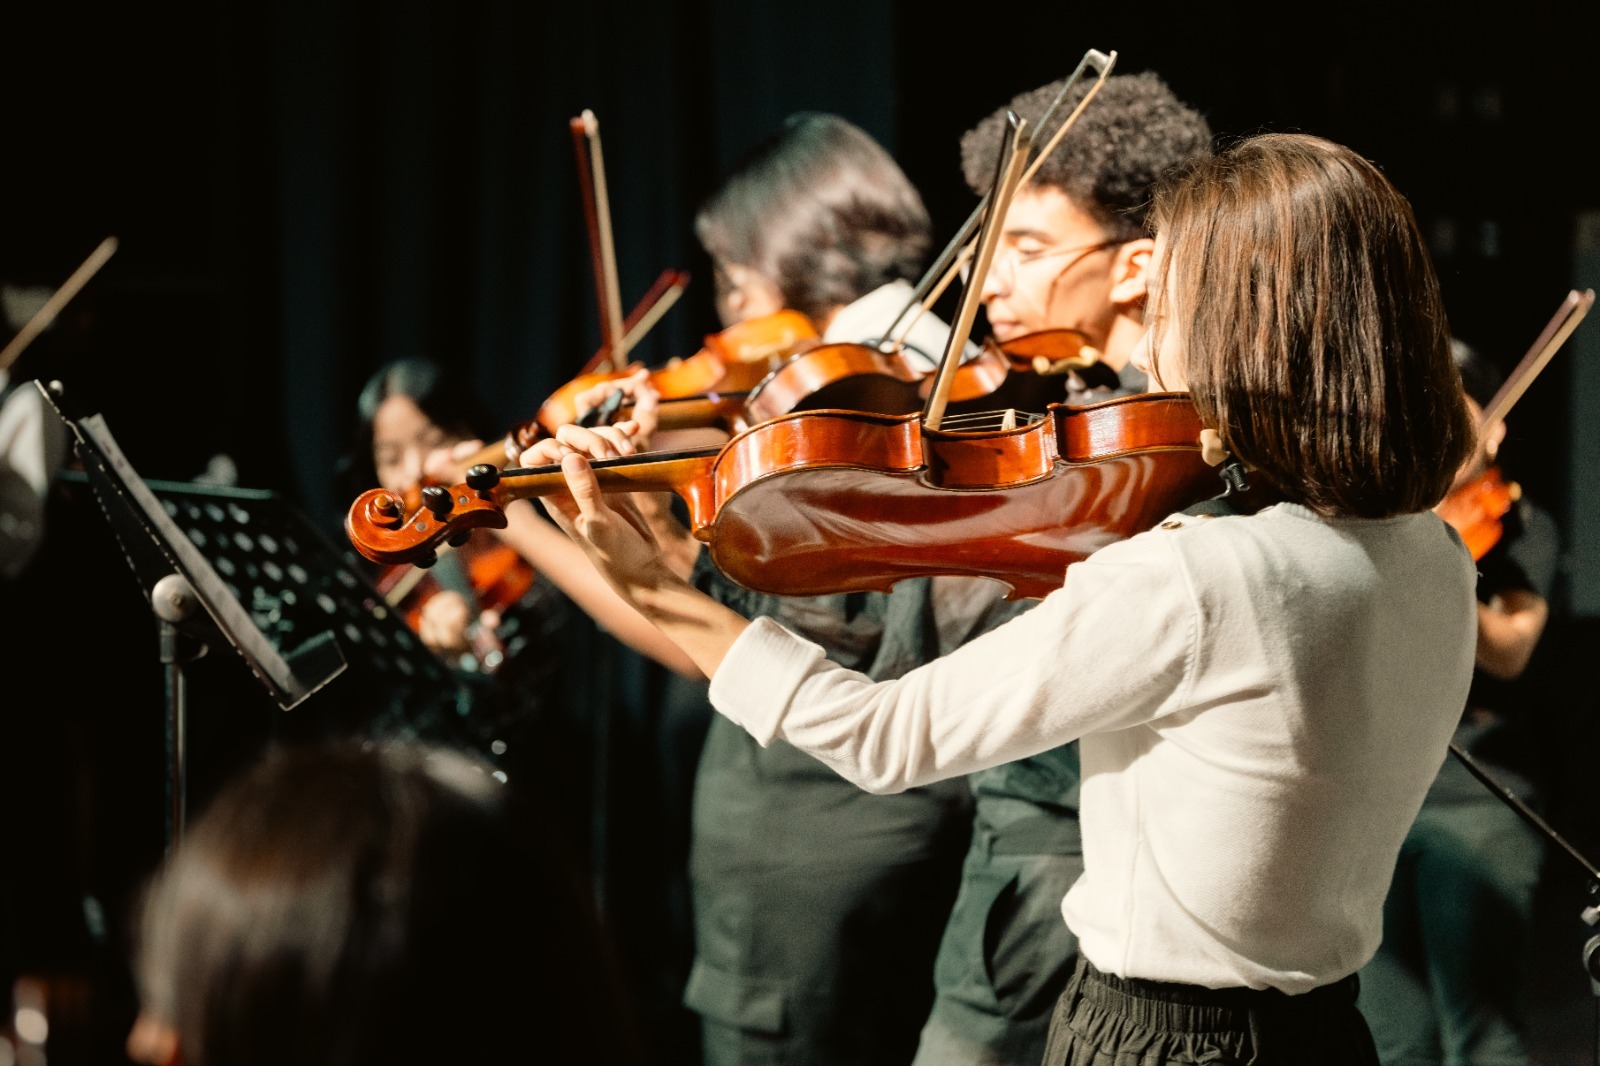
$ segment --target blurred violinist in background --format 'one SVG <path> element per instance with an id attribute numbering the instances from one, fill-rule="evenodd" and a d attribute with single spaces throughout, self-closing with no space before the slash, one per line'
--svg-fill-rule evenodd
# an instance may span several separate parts
<path id="1" fill-rule="evenodd" d="M 461 671 L 486 675 L 503 672 L 508 678 L 528 663 L 521 653 L 531 635 L 521 634 L 518 607 L 528 594 L 548 613 L 554 601 L 548 582 L 541 582 L 533 568 L 513 550 L 491 537 L 443 553 L 434 568 L 392 567 L 379 574 L 376 582 L 395 608 L 402 610 L 424 644 Z M 484 418 L 477 400 L 430 361 L 408 357 L 385 365 L 368 380 L 358 399 L 359 420 L 355 445 L 342 471 L 351 484 L 381 485 L 398 493 L 416 495 L 424 484 L 423 463 L 432 451 L 473 435 Z"/>
<path id="2" fill-rule="evenodd" d="M 101 624 L 99 570 L 84 554 L 98 528 L 83 532 L 60 477 L 73 463 L 69 433 L 35 384 L 80 373 L 93 355 L 103 304 L 99 286 L 79 290 L 115 247 L 109 240 L 72 275 L 60 262 L 44 266 L 7 257 L 0 269 L 0 617 L 7 619 L 4 660 L 50 678 L 83 667 L 82 646 L 62 635 L 82 629 L 86 604 L 93 603 Z M 96 743 L 107 731 L 96 700 L 58 699 L 45 714 L 12 703 L 0 717 L 0 810 L 7 812 L 8 861 L 16 873 L 0 882 L 0 1009 L 9 1022 L 0 1026 L 0 1058 L 7 1054 L 13 990 L 32 989 L 39 1006 L 48 1006 L 57 1048 L 72 1049 L 86 1039 L 90 1005 L 102 990 L 96 983 L 105 964 L 100 846 L 94 830 L 102 787 L 92 771 Z"/>
<path id="3" fill-rule="evenodd" d="M 911 1060 L 929 1006 L 933 958 L 949 909 L 969 828 L 970 802 L 965 783 L 954 780 L 885 797 L 865 793 L 804 752 L 781 742 L 765 746 L 725 719 L 713 716 L 696 774 L 690 856 L 696 954 L 683 1000 L 700 1018 L 704 1066 L 903 1066 Z M 714 263 L 718 313 L 725 327 L 787 309 L 805 314 L 828 344 L 876 345 L 913 298 L 912 283 L 932 246 L 931 222 L 919 194 L 889 153 L 862 129 L 835 115 L 802 112 L 752 148 L 701 207 L 694 228 Z M 677 572 L 716 599 L 752 616 L 772 616 L 829 649 L 829 654 L 878 678 L 896 677 L 983 627 L 1001 601 L 999 584 L 976 579 L 935 588 L 929 579 L 910 579 L 885 592 L 787 598 L 753 592 L 721 573 L 667 505 L 645 494 L 633 494 Z M 906 361 L 932 368 L 949 341 L 949 328 L 932 314 L 921 314 L 903 336 Z M 640 449 L 657 449 L 655 393 L 647 374 L 620 383 L 633 402 Z M 600 402 L 604 388 L 584 396 L 585 408 Z"/>
<path id="4" fill-rule="evenodd" d="M 1543 838 L 1455 757 L 1446 759 L 1403 845 L 1385 908 L 1384 939 L 1375 958 L 1361 973 L 1361 1008 L 1368 1017 L 1383 1063 L 1515 1064 L 1528 1062 L 1524 1001 L 1534 901 L 1545 849 Z M 1503 475 L 1498 461 L 1508 428 L 1503 420 L 1480 428 L 1480 441 L 1438 511 L 1457 528 L 1478 561 L 1478 640 L 1473 681 L 1454 742 L 1518 798 L 1537 809 L 1542 805 L 1537 741 L 1539 708 L 1533 705 L 1524 676 L 1547 624 L 1562 551 L 1556 521 Z M 1503 383 L 1499 370 L 1475 349 L 1455 339 L 1452 348 L 1473 417 L 1478 421 Z"/>
<path id="5" fill-rule="evenodd" d="M 699 676 L 693 665 L 620 603 L 568 538 L 532 506 L 510 509 L 507 529 L 469 542 L 460 551 L 441 553 L 440 562 L 425 570 L 404 566 L 403 572 L 380 574 L 380 585 L 403 590 L 398 598 L 426 645 L 471 671 L 515 673 L 528 640 L 508 610 L 531 592 L 545 611 L 553 610 L 552 590 L 563 592 L 626 644 L 693 678 Z M 379 485 L 403 496 L 416 495 L 422 486 L 438 482 L 429 472 L 483 448 L 487 418 L 480 400 L 432 360 L 412 357 L 393 361 L 372 374 L 359 396 L 356 442 L 343 465 L 343 477 L 353 492 Z M 499 644 L 498 654 L 474 650 Z"/>
<path id="6" fill-rule="evenodd" d="M 442 552 L 435 567 L 393 566 L 372 574 L 377 587 L 428 647 L 450 665 L 461 686 L 466 713 L 446 718 L 462 734 L 429 739 L 463 742 L 503 767 L 515 767 L 550 745 L 532 738 L 560 721 L 561 657 L 529 646 L 560 632 L 567 604 L 546 579 L 503 540 L 484 536 L 458 550 Z M 367 380 L 357 400 L 358 418 L 352 447 L 340 467 L 345 487 L 381 485 L 397 493 L 417 495 L 423 483 L 423 464 L 428 453 L 478 432 L 485 418 L 477 398 L 434 363 L 422 358 L 400 358 L 382 367 Z M 559 749 L 570 749 L 582 732 L 563 722 L 561 729 L 569 738 Z M 538 515 L 520 514 L 517 526 L 541 523 Z"/>
<path id="7" fill-rule="evenodd" d="M 456 665 L 472 704 L 456 723 L 474 749 L 516 778 L 534 778 L 574 839 L 587 844 L 591 864 L 605 861 L 627 869 L 606 897 L 627 976 L 654 1044 L 667 1045 L 655 1001 L 666 995 L 676 1010 L 689 952 L 681 841 L 687 837 L 688 787 L 656 767 L 677 739 L 658 723 L 660 708 L 630 705 L 617 712 L 593 704 L 610 696 L 588 691 L 585 679 L 596 669 L 619 671 L 627 667 L 612 655 L 612 640 L 663 665 L 669 678 L 681 678 L 703 704 L 701 675 L 684 654 L 617 597 L 571 540 L 531 503 L 507 509 L 507 529 L 480 533 L 427 568 L 398 564 L 377 574 L 376 581 L 430 647 Z M 410 357 L 388 362 L 370 377 L 358 397 L 358 423 L 344 473 L 350 495 L 378 484 L 402 496 L 415 496 L 463 458 L 484 450 L 484 438 L 496 439 L 482 405 L 457 373 L 428 358 Z M 650 791 L 653 801 L 620 817 L 602 807 L 600 774 L 626 775 L 632 794 Z M 604 824 L 604 840 L 625 839 L 624 854 L 597 856 L 596 824 Z M 702 707 L 686 741 L 694 759 L 710 709 Z M 578 608 L 593 619 L 600 632 L 578 625 Z"/>

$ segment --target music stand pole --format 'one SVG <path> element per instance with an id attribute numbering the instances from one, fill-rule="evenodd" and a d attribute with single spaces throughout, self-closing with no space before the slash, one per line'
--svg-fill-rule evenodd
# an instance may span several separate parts
<path id="1" fill-rule="evenodd" d="M 166 840 L 168 853 L 174 848 L 184 832 L 187 808 L 187 682 L 183 664 L 204 656 L 207 646 L 185 634 L 179 627 L 202 607 L 192 587 L 181 574 L 173 573 L 157 581 L 150 598 L 160 629 L 160 658 L 164 668 L 167 712 L 165 735 L 167 769 L 166 798 Z"/>

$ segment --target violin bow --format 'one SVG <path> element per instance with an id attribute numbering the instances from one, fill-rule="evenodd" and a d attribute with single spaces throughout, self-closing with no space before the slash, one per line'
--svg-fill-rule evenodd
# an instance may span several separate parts
<path id="1" fill-rule="evenodd" d="M 662 273 L 649 291 L 629 313 L 623 324 L 623 339 L 625 349 L 631 352 L 681 296 L 691 277 L 686 271 L 668 269 Z M 609 348 L 602 345 L 580 371 L 579 376 L 595 373 L 612 365 Z"/>
<path id="2" fill-rule="evenodd" d="M 38 335 L 48 328 L 62 310 L 77 294 L 117 250 L 118 242 L 116 238 L 107 236 L 96 248 L 30 318 L 0 353 L 0 371 L 7 370 Z"/>
<path id="3" fill-rule="evenodd" d="M 1015 192 L 1021 181 L 1031 141 L 1028 123 L 1008 110 L 1007 124 L 992 190 L 987 199 L 994 209 L 986 213 L 976 239 L 972 270 L 966 282 L 961 299 L 923 416 L 924 428 L 937 430 L 941 427 L 955 373 L 975 319 L 982 287 L 998 241 L 1003 221 Z"/>
<path id="4" fill-rule="evenodd" d="M 922 305 L 919 315 L 937 299 L 934 290 L 941 294 L 960 269 L 970 250 L 970 243 L 985 215 L 991 195 L 985 195 L 919 282 L 910 299 L 885 332 L 885 338 L 893 338 L 900 323 L 913 309 Z M 1029 166 L 1020 182 L 1025 182 L 1032 176 L 1108 79 L 1116 62 L 1117 52 L 1104 53 L 1090 48 L 1085 54 L 1048 107 L 1035 123 L 1036 129 L 1044 128 L 1088 69 L 1096 68 L 1097 80 Z M 901 335 L 909 332 L 909 324 Z"/>
<path id="5" fill-rule="evenodd" d="M 914 306 L 917 312 L 907 319 L 904 310 L 896 321 L 906 318 L 906 323 L 896 336 L 892 327 L 886 333 L 882 348 L 890 352 L 900 349 L 918 321 L 931 310 L 952 282 L 959 276 L 961 269 L 970 262 L 974 249 L 970 243 L 961 248 L 955 260 L 933 287 L 919 300 L 914 300 L 907 305 L 907 310 Z"/>
<path id="6" fill-rule="evenodd" d="M 1587 314 L 1595 299 L 1595 291 L 1589 288 L 1581 293 L 1577 290 L 1571 291 L 1525 355 L 1485 407 L 1479 423 L 1480 436 L 1497 422 L 1503 419 Z"/>
<path id="7" fill-rule="evenodd" d="M 598 122 L 592 110 L 585 109 L 580 116 L 570 120 L 569 127 L 573 139 L 585 209 L 599 312 L 602 348 L 607 353 L 602 363 L 605 370 L 619 369 L 625 364 L 628 347 L 621 309 L 619 284 Z"/>

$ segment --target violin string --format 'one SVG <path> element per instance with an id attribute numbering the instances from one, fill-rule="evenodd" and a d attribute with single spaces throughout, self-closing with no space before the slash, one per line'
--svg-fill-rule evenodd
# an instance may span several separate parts
<path id="1" fill-rule="evenodd" d="M 1030 426 L 1043 420 L 1044 414 L 1020 411 L 1013 408 L 996 411 L 974 412 L 952 416 L 944 420 L 944 428 L 962 431 L 991 431 L 1011 429 L 1019 425 Z"/>

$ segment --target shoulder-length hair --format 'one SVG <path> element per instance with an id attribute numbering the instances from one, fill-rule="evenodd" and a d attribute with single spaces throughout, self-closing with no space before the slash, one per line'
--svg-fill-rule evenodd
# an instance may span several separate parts
<path id="1" fill-rule="evenodd" d="M 862 129 L 835 115 L 809 112 L 791 116 L 780 130 L 755 147 L 696 214 L 697 238 L 712 258 L 751 269 L 775 282 L 787 306 L 817 320 L 892 281 L 917 277 L 930 248 L 932 223 L 919 193 L 887 151 Z"/>
<path id="2" fill-rule="evenodd" d="M 1202 421 L 1218 430 L 1230 451 L 1269 479 L 1284 497 L 1326 513 L 1378 518 L 1428 509 L 1443 498 L 1473 441 L 1438 281 L 1409 203 L 1374 165 L 1346 147 L 1308 135 L 1270 134 L 1245 139 L 1211 159 L 1200 161 L 1160 188 L 1150 217 L 1166 248 L 1154 292 L 1158 327 L 1175 329 L 1186 353 L 1186 377 Z"/>
<path id="3" fill-rule="evenodd" d="M 578 868 L 550 822 L 475 756 L 414 742 L 349 743 L 280 748 L 230 782 L 204 811 L 153 881 L 145 904 L 135 967 L 143 1010 L 175 1031 L 182 1061 L 192 1066 L 369 1066 L 457 1061 L 635 1061 L 638 1037 L 613 954 Z"/>

